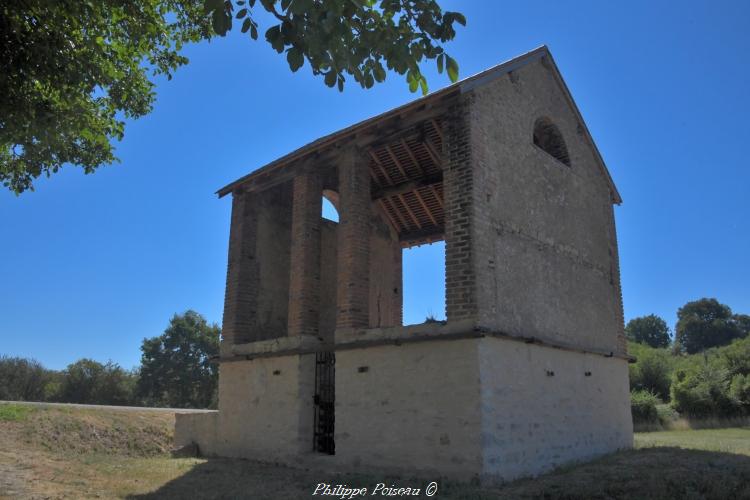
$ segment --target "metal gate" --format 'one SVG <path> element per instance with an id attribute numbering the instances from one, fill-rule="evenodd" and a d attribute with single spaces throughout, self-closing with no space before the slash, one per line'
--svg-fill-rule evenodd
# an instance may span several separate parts
<path id="1" fill-rule="evenodd" d="M 334 432 L 335 378 L 335 354 L 331 352 L 316 352 L 315 377 L 314 412 L 314 431 L 313 450 L 318 452 L 332 455 L 335 454 Z"/>

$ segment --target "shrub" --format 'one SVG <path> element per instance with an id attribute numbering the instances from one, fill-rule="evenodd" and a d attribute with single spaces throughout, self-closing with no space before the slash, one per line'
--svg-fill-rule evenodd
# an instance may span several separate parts
<path id="1" fill-rule="evenodd" d="M 636 363 L 630 365 L 630 390 L 648 391 L 652 392 L 663 400 L 668 400 L 670 395 L 670 389 L 672 368 L 671 363 L 670 356 L 666 350 L 662 349 L 654 349 L 643 345 L 631 350 L 637 359 Z"/>
<path id="2" fill-rule="evenodd" d="M 743 406 L 746 411 L 750 409 L 750 375 L 743 375 L 736 375 L 731 379 L 729 393 L 730 397 L 737 401 L 741 405 Z"/>
<path id="3" fill-rule="evenodd" d="M 750 337 L 745 339 L 737 340 L 728 346 L 720 350 L 720 355 L 723 359 L 723 363 L 729 372 L 731 376 L 739 375 L 750 375 Z"/>
<path id="4" fill-rule="evenodd" d="M 730 395 L 729 386 L 729 372 L 717 361 L 718 357 L 711 359 L 707 358 L 695 361 L 691 364 L 675 371 L 671 388 L 672 404 L 677 411 L 690 418 L 703 418 L 718 417 L 725 418 L 737 416 L 741 413 L 741 406 L 739 401 Z"/>
<path id="5" fill-rule="evenodd" d="M 645 390 L 635 390 L 631 392 L 631 413 L 634 424 L 655 424 L 659 423 L 659 417 L 657 409 L 657 405 L 661 403 L 658 397 L 654 394 Z"/>

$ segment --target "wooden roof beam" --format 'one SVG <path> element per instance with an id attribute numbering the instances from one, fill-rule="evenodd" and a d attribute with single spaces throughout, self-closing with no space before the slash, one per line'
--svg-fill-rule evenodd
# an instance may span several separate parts
<path id="1" fill-rule="evenodd" d="M 372 192 L 372 199 L 385 198 L 395 196 L 409 192 L 414 191 L 419 188 L 433 185 L 443 181 L 442 172 L 440 174 L 398 184 L 382 188 Z M 439 195 L 435 194 L 436 198 Z"/>

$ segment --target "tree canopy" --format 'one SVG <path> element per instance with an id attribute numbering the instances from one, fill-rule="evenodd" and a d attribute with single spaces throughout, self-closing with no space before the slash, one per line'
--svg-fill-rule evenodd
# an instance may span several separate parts
<path id="1" fill-rule="evenodd" d="M 455 37 L 454 23 L 466 24 L 460 13 L 444 12 L 435 0 L 259 0 L 196 0 L 112 0 L 51 2 L 43 0 L 7 0 L 0 8 L 0 163 L 0 181 L 16 194 L 32 188 L 36 178 L 56 172 L 65 164 L 79 165 L 87 174 L 117 160 L 112 142 L 123 138 L 125 118 L 138 118 L 150 112 L 155 100 L 154 79 L 158 74 L 171 78 L 175 70 L 189 61 L 180 53 L 185 44 L 228 34 L 237 19 L 240 31 L 257 40 L 262 19 L 272 19 L 263 36 L 276 52 L 285 53 L 291 71 L 297 71 L 307 61 L 315 75 L 320 75 L 326 85 L 343 90 L 347 76 L 366 89 L 385 79 L 387 69 L 404 75 L 411 91 L 428 92 L 427 81 L 419 67 L 425 60 L 434 59 L 440 72 L 446 71 L 451 81 L 458 79 L 458 64 L 440 46 Z"/>
<path id="2" fill-rule="evenodd" d="M 626 336 L 631 340 L 635 342 L 646 344 L 654 348 L 667 347 L 670 342 L 670 331 L 665 321 L 658 316 L 652 314 L 650 315 L 631 319 L 625 327 Z"/>
<path id="3" fill-rule="evenodd" d="M 678 318 L 676 329 L 676 342 L 679 348 L 690 354 L 702 351 L 711 347 L 726 345 L 735 339 L 743 336 L 741 324 L 732 313 L 731 309 L 726 305 L 719 303 L 715 298 L 705 298 L 695 301 L 689 302 L 679 309 L 677 314 Z"/>
<path id="4" fill-rule="evenodd" d="M 135 379 L 133 375 L 111 361 L 103 364 L 93 360 L 84 358 L 68 366 L 64 372 L 64 377 L 57 397 L 63 401 L 91 404 L 124 405 L 131 403 L 132 385 Z"/>
<path id="5" fill-rule="evenodd" d="M 209 325 L 203 316 L 194 311 L 188 311 L 183 314 L 173 316 L 163 335 L 143 340 L 140 375 L 138 380 L 137 391 L 138 396 L 146 405 L 157 406 L 206 408 L 215 404 L 218 375 L 218 366 L 210 360 L 219 353 L 220 328 L 216 325 Z"/>

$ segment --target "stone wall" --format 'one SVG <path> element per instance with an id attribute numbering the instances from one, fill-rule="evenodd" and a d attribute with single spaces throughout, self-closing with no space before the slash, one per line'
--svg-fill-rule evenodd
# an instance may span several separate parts
<path id="1" fill-rule="evenodd" d="M 314 354 L 262 358 L 221 364 L 220 371 L 218 431 L 216 442 L 216 453 L 221 456 L 250 458 L 294 462 L 301 453 L 311 452 L 313 430 Z"/>
<path id="2" fill-rule="evenodd" d="M 614 223 L 610 190 L 591 147 L 585 138 L 584 131 L 551 68 L 542 61 L 534 62 L 474 90 L 469 122 L 475 191 L 472 248 L 477 282 L 478 319 L 481 326 L 517 335 L 531 336 L 585 348 L 622 352 L 622 345 L 618 340 L 622 321 Z M 558 127 L 567 145 L 571 166 L 566 165 L 533 144 L 534 123 L 539 117 L 547 117 Z"/>
<path id="3" fill-rule="evenodd" d="M 474 340 L 435 341 L 396 346 L 384 346 L 340 351 L 336 352 L 336 417 L 335 436 L 337 461 L 357 467 L 406 470 L 412 473 L 435 471 L 454 476 L 468 478 L 481 469 L 479 388 L 476 344 Z"/>
<path id="4" fill-rule="evenodd" d="M 580 353 L 488 337 L 480 340 L 478 346 L 481 387 L 483 475 L 487 480 L 504 481 L 527 475 L 536 475 L 553 469 L 566 463 L 587 460 L 613 451 L 633 447 L 632 424 L 630 412 L 627 360 Z"/>

